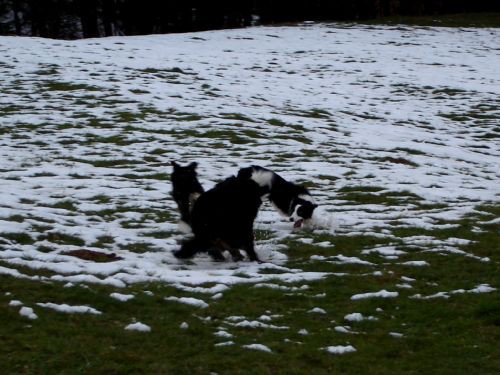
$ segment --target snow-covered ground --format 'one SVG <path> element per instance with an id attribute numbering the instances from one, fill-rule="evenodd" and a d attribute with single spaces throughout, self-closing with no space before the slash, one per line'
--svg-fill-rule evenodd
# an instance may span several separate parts
<path id="1" fill-rule="evenodd" d="M 271 168 L 290 180 L 308 184 L 320 207 L 323 219 L 334 217 L 340 235 L 368 234 L 400 241 L 415 248 L 474 257 L 479 261 L 489 260 L 461 251 L 462 238 L 437 239 L 431 236 L 396 237 L 391 231 L 402 227 L 440 229 L 448 227 L 447 221 L 459 219 L 484 202 L 499 201 L 500 29 L 466 29 L 344 26 L 310 24 L 297 27 L 268 27 L 174 35 L 163 35 L 72 41 L 61 41 L 0 36 L 0 273 L 35 279 L 49 279 L 75 283 L 99 283 L 122 287 L 131 283 L 157 281 L 169 283 L 183 289 L 209 282 L 216 284 L 207 293 L 218 294 L 234 283 L 301 282 L 322 278 L 327 274 L 286 267 L 287 247 L 278 241 L 286 237 L 311 244 L 311 238 L 303 238 L 268 205 L 263 205 L 255 229 L 271 233 L 257 241 L 257 253 L 266 263 L 215 263 L 202 254 L 187 264 L 171 256 L 184 235 L 177 230 L 177 210 L 169 194 L 170 161 L 186 162 L 197 161 L 201 183 L 207 188 L 246 165 L 257 164 Z M 327 241 L 312 244 L 331 251 L 331 257 L 315 256 L 311 260 L 362 264 L 376 273 L 375 265 L 362 259 L 373 252 L 395 263 L 404 252 L 390 246 L 363 249 L 358 258 L 345 257 Z M 383 196 L 380 204 L 354 204 L 338 193 L 362 188 L 373 187 L 372 194 Z M 94 262 L 67 254 L 84 249 L 115 257 L 112 262 Z M 324 349 L 336 354 L 356 350 L 350 347 Z M 36 276 L 36 270 L 51 271 L 51 276 Z M 35 276 L 24 273 L 20 267 L 33 268 Z M 379 297 L 399 295 L 392 290 Z"/>

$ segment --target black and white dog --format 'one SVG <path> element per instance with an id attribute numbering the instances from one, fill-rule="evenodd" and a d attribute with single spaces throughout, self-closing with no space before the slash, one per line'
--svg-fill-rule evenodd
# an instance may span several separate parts
<path id="1" fill-rule="evenodd" d="M 182 166 L 174 161 L 171 162 L 173 169 L 171 174 L 172 192 L 173 197 L 178 206 L 181 216 L 181 220 L 180 227 L 183 227 L 182 222 L 189 226 L 191 225 L 191 213 L 194 203 L 204 191 L 203 187 L 198 181 L 196 169 L 198 163 L 194 162 L 186 166 Z"/>
<path id="2" fill-rule="evenodd" d="M 242 259 L 239 249 L 245 250 L 250 260 L 255 261 L 260 261 L 254 249 L 254 239 L 253 224 L 256 217 L 264 195 L 269 194 L 269 187 L 260 185 L 252 179 L 240 176 L 236 177 L 233 176 L 218 184 L 213 188 L 200 195 L 195 202 L 190 216 L 192 229 L 194 237 L 183 243 L 180 250 L 173 254 L 178 258 L 189 258 L 199 252 L 207 252 L 217 261 L 225 260 L 220 250 L 228 250 L 236 261 Z"/>
<path id="3" fill-rule="evenodd" d="M 314 210 L 319 206 L 315 204 L 311 195 L 307 189 L 303 187 L 287 181 L 279 175 L 271 170 L 258 166 L 252 166 L 246 168 L 240 169 L 238 173 L 238 178 L 254 180 L 260 187 L 267 187 L 269 190 L 269 196 L 268 197 L 271 202 L 281 214 L 289 219 L 289 221 L 294 222 L 294 228 L 299 228 L 305 225 L 310 225 Z"/>

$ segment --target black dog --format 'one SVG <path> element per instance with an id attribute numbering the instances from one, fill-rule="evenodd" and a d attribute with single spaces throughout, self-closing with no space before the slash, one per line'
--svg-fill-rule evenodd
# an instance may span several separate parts
<path id="1" fill-rule="evenodd" d="M 191 215 L 191 222 L 194 238 L 187 240 L 174 255 L 179 258 L 188 258 L 199 252 L 208 252 L 216 261 L 225 260 L 220 250 L 228 250 L 236 261 L 243 258 L 238 249 L 245 250 L 250 260 L 255 261 L 259 260 L 254 248 L 254 241 L 253 224 L 262 201 L 261 197 L 269 192 L 267 187 L 261 187 L 251 179 L 239 178 L 233 176 L 218 184 L 213 188 L 202 194 L 195 203 Z"/>
<path id="2" fill-rule="evenodd" d="M 182 166 L 173 161 L 172 163 L 173 170 L 171 176 L 171 181 L 173 189 L 172 194 L 173 197 L 178 206 L 181 216 L 181 220 L 191 226 L 191 213 L 195 200 L 205 191 L 198 180 L 196 171 L 197 163 L 193 162 L 187 166 Z"/>
<path id="3" fill-rule="evenodd" d="M 252 167 L 242 168 L 238 173 L 239 178 L 254 180 L 259 186 L 268 188 L 270 193 L 268 198 L 271 202 L 283 216 L 288 217 L 290 221 L 294 222 L 294 228 L 300 227 L 304 224 L 310 224 L 313 215 L 314 209 L 319 206 L 315 204 L 311 195 L 307 189 L 303 187 L 287 181 L 276 173 L 268 169 L 258 166 L 250 166 Z"/>

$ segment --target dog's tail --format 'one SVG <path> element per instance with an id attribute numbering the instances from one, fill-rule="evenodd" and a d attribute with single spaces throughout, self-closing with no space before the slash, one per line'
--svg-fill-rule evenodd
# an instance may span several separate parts
<path id="1" fill-rule="evenodd" d="M 181 259 L 192 258 L 196 253 L 200 252 L 204 252 L 208 251 L 208 247 L 206 242 L 195 237 L 188 240 L 183 243 L 180 250 L 174 252 L 174 256 Z"/>

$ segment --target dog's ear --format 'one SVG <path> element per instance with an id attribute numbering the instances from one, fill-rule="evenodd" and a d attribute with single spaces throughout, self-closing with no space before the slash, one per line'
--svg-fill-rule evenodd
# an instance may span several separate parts
<path id="1" fill-rule="evenodd" d="M 180 166 L 179 164 L 174 161 L 171 161 L 171 166 L 175 169 L 179 168 Z"/>
<path id="2" fill-rule="evenodd" d="M 312 208 L 314 209 L 318 207 L 320 207 L 316 204 L 312 204 Z"/>
<path id="3" fill-rule="evenodd" d="M 193 170 L 195 170 L 197 167 L 198 163 L 197 162 L 193 162 L 189 164 L 189 167 Z"/>

